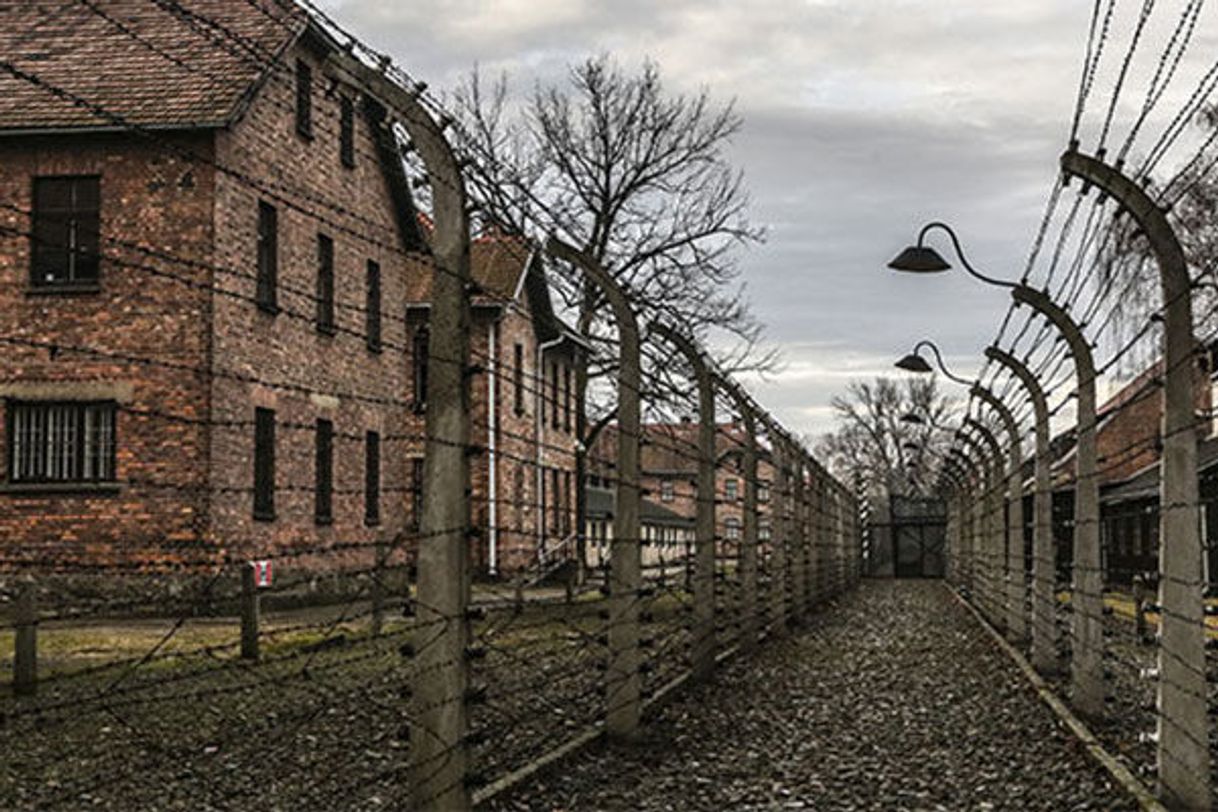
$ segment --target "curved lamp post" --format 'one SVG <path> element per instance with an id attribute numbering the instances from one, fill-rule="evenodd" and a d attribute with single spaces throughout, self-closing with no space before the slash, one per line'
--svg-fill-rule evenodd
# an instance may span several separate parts
<path id="1" fill-rule="evenodd" d="M 1101 160 L 1082 155 L 1073 143 L 1060 162 L 1067 177 L 1075 176 L 1100 188 L 1129 212 L 1145 234 L 1159 265 L 1164 317 L 1163 363 L 1164 367 L 1164 397 L 1160 499 L 1160 602 L 1161 606 L 1158 695 L 1158 772 L 1161 796 L 1167 803 L 1187 808 L 1208 808 L 1211 802 L 1208 739 L 1204 607 L 1205 574 L 1198 511 L 1197 440 L 1194 424 L 1193 354 L 1196 348 L 1193 330 L 1189 274 L 1183 250 L 1163 210 L 1137 184 Z"/>
<path id="2" fill-rule="evenodd" d="M 1069 345 L 1077 377 L 1077 420 L 1074 549 L 1073 563 L 1071 683 L 1074 703 L 1082 714 L 1095 718 L 1103 716 L 1105 704 L 1103 649 L 1102 566 L 1099 533 L 1099 491 L 1096 470 L 1096 371 L 1090 346 L 1077 323 L 1043 293 L 1023 284 L 997 279 L 979 272 L 967 261 L 954 230 L 940 222 L 931 222 L 920 231 L 917 245 L 908 247 L 888 265 L 894 270 L 917 273 L 932 273 L 950 270 L 950 264 L 934 249 L 924 244 L 928 232 L 938 229 L 947 234 L 964 269 L 973 277 L 987 284 L 1007 288 L 1017 303 L 1027 304 L 1056 326 Z"/>

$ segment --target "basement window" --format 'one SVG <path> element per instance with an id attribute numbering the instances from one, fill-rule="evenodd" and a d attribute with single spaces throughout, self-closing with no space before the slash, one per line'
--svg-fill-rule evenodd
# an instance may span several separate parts
<path id="1" fill-rule="evenodd" d="M 100 180 L 97 176 L 35 177 L 33 185 L 33 208 L 31 246 L 31 285 L 37 288 L 95 288 L 99 279 L 99 238 Z"/>
<path id="2" fill-rule="evenodd" d="M 6 432 L 8 439 L 8 468 L 10 481 L 14 483 L 87 483 L 114 482 L 116 478 L 116 404 L 112 402 L 36 402 L 6 401 Z"/>

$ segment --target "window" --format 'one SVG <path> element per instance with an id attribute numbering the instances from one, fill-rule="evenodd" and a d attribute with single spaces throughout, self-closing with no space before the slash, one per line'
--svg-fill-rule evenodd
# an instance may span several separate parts
<path id="1" fill-rule="evenodd" d="M 316 524 L 329 524 L 332 520 L 333 457 L 333 423 L 326 419 L 318 419 L 316 423 L 315 440 L 315 518 Z"/>
<path id="2" fill-rule="evenodd" d="M 116 404 L 110 402 L 30 402 L 8 401 L 6 405 L 9 444 L 8 467 L 11 482 L 54 483 L 112 482 L 116 479 L 115 451 Z"/>
<path id="3" fill-rule="evenodd" d="M 355 167 L 354 130 L 354 103 L 348 96 L 340 96 L 340 158 L 343 166 L 350 168 Z"/>
<path id="4" fill-rule="evenodd" d="M 560 475 L 558 469 L 555 468 L 551 470 L 551 487 L 553 507 L 552 524 L 552 533 L 557 536 L 560 532 L 563 500 L 560 488 Z"/>
<path id="5" fill-rule="evenodd" d="M 516 415 L 523 415 L 525 411 L 524 360 L 524 346 L 517 342 L 514 346 L 513 384 L 514 390 L 514 410 Z"/>
<path id="6" fill-rule="evenodd" d="M 737 479 L 727 479 L 725 482 L 725 491 L 726 499 L 730 502 L 736 502 L 739 498 L 739 484 Z"/>
<path id="7" fill-rule="evenodd" d="M 429 332 L 427 326 L 421 326 L 415 331 L 412 343 L 412 351 L 414 402 L 414 411 L 421 414 L 425 409 L 427 397 L 429 342 Z"/>
<path id="8" fill-rule="evenodd" d="M 517 466 L 513 474 L 513 500 L 514 528 L 517 533 L 524 533 L 525 472 L 523 466 Z"/>
<path id="9" fill-rule="evenodd" d="M 379 502 L 380 496 L 380 438 L 379 433 L 372 431 L 367 431 L 365 441 L 365 525 L 372 526 L 379 524 L 380 520 Z"/>
<path id="10" fill-rule="evenodd" d="M 739 519 L 735 517 L 728 517 L 725 521 L 725 536 L 728 541 L 738 541 L 741 536 L 741 524 Z"/>
<path id="11" fill-rule="evenodd" d="M 768 483 L 759 483 L 757 489 L 757 495 L 756 497 L 758 502 L 768 502 L 770 498 L 770 489 Z"/>
<path id="12" fill-rule="evenodd" d="M 327 235 L 317 234 L 318 258 L 316 288 L 316 325 L 319 332 L 328 335 L 335 335 L 335 291 L 334 268 L 334 241 Z"/>
<path id="13" fill-rule="evenodd" d="M 267 312 L 274 313 L 278 312 L 277 299 L 277 249 L 278 245 L 277 224 L 277 210 L 268 203 L 259 201 L 257 241 L 257 281 L 256 302 L 259 308 Z"/>
<path id="14" fill-rule="evenodd" d="M 550 367 L 551 379 L 551 424 L 554 429 L 558 429 L 560 425 L 559 400 L 559 371 L 557 363 L 552 363 Z"/>
<path id="15" fill-rule="evenodd" d="M 34 178 L 31 259 L 31 284 L 36 287 L 77 287 L 88 288 L 96 285 L 99 278 L 99 233 L 100 181 L 97 177 Z"/>
<path id="16" fill-rule="evenodd" d="M 296 66 L 296 130 L 301 136 L 311 139 L 313 135 L 312 128 L 311 69 L 309 65 L 302 61 L 297 61 Z"/>
<path id="17" fill-rule="evenodd" d="M 771 528 L 770 521 L 764 519 L 759 522 L 757 531 L 758 541 L 763 542 L 768 542 L 771 538 Z"/>
<path id="18" fill-rule="evenodd" d="M 660 484 L 661 500 L 663 502 L 672 502 L 674 499 L 674 483 L 670 480 L 662 480 Z"/>
<path id="19" fill-rule="evenodd" d="M 418 531 L 421 525 L 423 506 L 424 457 L 411 458 L 411 478 L 410 483 L 411 513 L 409 519 L 409 526 L 411 530 Z"/>
<path id="20" fill-rule="evenodd" d="M 272 409 L 256 408 L 255 414 L 254 461 L 254 496 L 253 519 L 263 521 L 269 521 L 275 519 L 275 413 Z"/>
<path id="21" fill-rule="evenodd" d="M 572 380 L 570 367 L 563 367 L 563 425 L 564 431 L 571 432 L 571 409 L 572 405 L 571 390 Z"/>
<path id="22" fill-rule="evenodd" d="M 381 279 L 381 269 L 378 262 L 369 259 L 366 264 L 366 344 L 369 350 L 377 353 L 381 352 L 381 306 L 382 302 Z"/>

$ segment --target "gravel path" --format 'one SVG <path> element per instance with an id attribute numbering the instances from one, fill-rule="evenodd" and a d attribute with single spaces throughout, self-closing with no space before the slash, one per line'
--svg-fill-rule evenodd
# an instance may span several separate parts
<path id="1" fill-rule="evenodd" d="M 588 810 L 627 809 L 659 810 L 786 809 L 845 810 L 1132 810 L 1137 808 L 1062 728 L 991 639 L 938 582 L 866 582 L 859 591 L 818 615 L 803 631 L 731 664 L 714 683 L 686 693 L 648 724 L 643 743 L 630 749 L 603 746 L 585 753 L 491 804 L 494 809 Z"/>

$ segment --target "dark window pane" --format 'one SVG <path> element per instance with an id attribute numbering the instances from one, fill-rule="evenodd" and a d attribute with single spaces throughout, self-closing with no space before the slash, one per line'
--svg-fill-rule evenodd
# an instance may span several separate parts
<path id="1" fill-rule="evenodd" d="M 333 463 L 333 425 L 330 420 L 318 419 L 316 423 L 315 454 L 315 520 L 320 523 L 329 523 L 332 519 Z"/>
<path id="2" fill-rule="evenodd" d="M 412 458 L 411 463 L 411 514 L 409 518 L 410 529 L 417 531 L 421 526 L 423 507 L 423 492 L 424 458 Z"/>
<path id="3" fill-rule="evenodd" d="M 513 372 L 514 406 L 516 414 L 523 415 L 525 406 L 524 377 L 524 349 L 522 344 L 517 343 L 514 347 L 514 365 Z"/>
<path id="4" fill-rule="evenodd" d="M 257 284 L 256 301 L 259 308 L 271 313 L 278 312 L 277 299 L 277 249 L 278 245 L 277 224 L 277 211 L 273 206 L 265 202 L 260 202 L 258 216 L 257 249 Z"/>
<path id="5" fill-rule="evenodd" d="M 381 279 L 381 270 L 379 264 L 372 260 L 368 260 L 366 268 L 366 339 L 369 350 L 376 352 L 381 352 L 381 308 L 382 302 Z"/>
<path id="6" fill-rule="evenodd" d="M 354 167 L 355 163 L 354 136 L 354 113 L 352 99 L 343 95 L 340 99 L 340 155 L 342 164 L 347 167 Z"/>
<path id="7" fill-rule="evenodd" d="M 255 411 L 254 466 L 254 498 L 253 517 L 258 520 L 273 520 L 275 516 L 275 411 L 258 407 Z"/>
<path id="8" fill-rule="evenodd" d="M 335 330 L 334 311 L 335 313 L 334 296 L 335 281 L 334 276 L 334 245 L 331 238 L 323 234 L 318 234 L 318 266 L 316 284 L 316 322 L 318 331 L 332 335 Z"/>
<path id="9" fill-rule="evenodd" d="M 311 67 L 303 61 L 298 61 L 296 65 L 296 128 L 298 133 L 308 138 L 312 137 Z"/>
<path id="10" fill-rule="evenodd" d="M 379 504 L 380 492 L 380 438 L 378 433 L 370 431 L 366 433 L 365 449 L 366 453 L 365 466 L 365 524 L 374 525 L 379 524 L 380 518 Z"/>
<path id="11" fill-rule="evenodd" d="M 34 178 L 31 250 L 31 284 L 36 286 L 86 284 L 94 283 L 99 279 L 100 181 L 97 177 L 65 177 L 61 178 Z"/>

